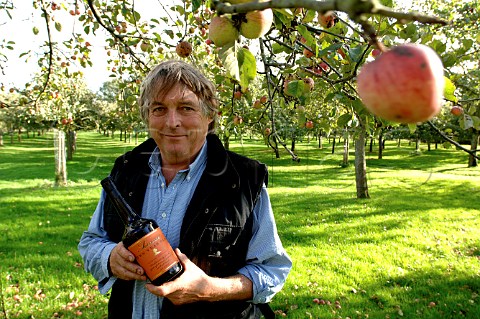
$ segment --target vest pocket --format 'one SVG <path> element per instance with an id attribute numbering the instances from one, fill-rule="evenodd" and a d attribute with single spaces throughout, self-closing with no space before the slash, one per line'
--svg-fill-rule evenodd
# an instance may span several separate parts
<path id="1" fill-rule="evenodd" d="M 222 258 L 230 249 L 236 242 L 240 235 L 241 231 L 241 227 L 237 226 L 214 224 L 209 224 L 206 228 L 204 234 L 204 239 L 210 243 L 208 256 L 214 258 Z"/>
<path id="2" fill-rule="evenodd" d="M 206 255 L 207 257 L 202 264 L 201 268 L 212 276 L 227 276 L 232 274 L 229 265 L 234 257 L 235 248 L 234 247 L 242 231 L 242 226 L 236 226 L 217 224 L 208 224 L 204 232 L 201 245 L 206 249 Z"/>

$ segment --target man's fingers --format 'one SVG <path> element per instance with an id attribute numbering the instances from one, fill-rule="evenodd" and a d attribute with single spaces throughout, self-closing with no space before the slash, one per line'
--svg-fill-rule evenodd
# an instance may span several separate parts
<path id="1" fill-rule="evenodd" d="M 113 274 L 120 279 L 129 280 L 135 279 L 136 280 L 145 280 L 144 272 L 143 268 L 134 262 L 135 259 L 132 253 L 125 248 L 122 243 L 118 243 L 114 248 L 111 253 L 110 258 L 110 267 Z"/>
<path id="2" fill-rule="evenodd" d="M 122 242 L 120 242 L 114 249 L 122 258 L 128 261 L 133 262 L 135 259 L 134 255 L 127 249 L 124 246 Z"/>

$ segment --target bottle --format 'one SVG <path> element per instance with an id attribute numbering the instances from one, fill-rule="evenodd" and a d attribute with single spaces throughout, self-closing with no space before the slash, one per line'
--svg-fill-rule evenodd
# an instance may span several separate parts
<path id="1" fill-rule="evenodd" d="M 158 286 L 164 283 L 175 279 L 183 273 L 183 267 L 175 253 L 156 222 L 151 219 L 141 218 L 130 206 L 122 196 L 110 176 L 101 181 L 101 185 L 112 202 L 118 213 L 125 225 L 126 229 L 122 241 L 124 245 L 135 257 L 138 264 L 145 270 L 145 274 L 152 284 Z"/>

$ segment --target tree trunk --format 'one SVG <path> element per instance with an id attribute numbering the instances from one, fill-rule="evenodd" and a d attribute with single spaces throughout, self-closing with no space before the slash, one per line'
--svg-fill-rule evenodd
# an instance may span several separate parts
<path id="1" fill-rule="evenodd" d="M 67 160 L 71 160 L 73 159 L 73 155 L 76 149 L 76 132 L 74 131 L 68 131 L 67 134 Z"/>
<path id="2" fill-rule="evenodd" d="M 280 158 L 279 150 L 278 148 L 278 144 L 277 140 L 276 135 L 273 135 L 272 138 L 275 145 L 274 146 L 275 155 L 277 159 Z"/>
<path id="3" fill-rule="evenodd" d="M 344 146 L 343 159 L 341 167 L 346 167 L 348 166 L 349 154 L 349 138 L 348 133 L 349 132 L 345 131 Z"/>
<path id="4" fill-rule="evenodd" d="M 477 150 L 479 144 L 480 136 L 480 132 L 476 130 L 475 130 L 472 135 L 471 144 L 471 149 L 472 151 Z M 469 155 L 468 167 L 477 167 L 478 165 L 478 163 L 477 158 L 471 155 Z M 478 151 L 477 153 L 474 154 L 478 154 Z"/>
<path id="5" fill-rule="evenodd" d="M 334 154 L 335 153 L 335 149 L 336 139 L 337 138 L 333 137 L 332 147 L 331 154 Z"/>
<path id="6" fill-rule="evenodd" d="M 55 186 L 63 186 L 67 184 L 66 156 L 65 145 L 65 132 L 55 129 L 54 134 L 54 141 L 55 163 Z"/>
<path id="7" fill-rule="evenodd" d="M 4 146 L 3 133 L 3 131 L 0 131 L 0 146 Z"/>
<path id="8" fill-rule="evenodd" d="M 361 128 L 355 144 L 355 168 L 356 184 L 356 188 L 357 198 L 370 198 L 368 191 L 367 176 L 366 168 L 365 145 L 365 138 L 366 132 L 363 126 Z"/>
<path id="9" fill-rule="evenodd" d="M 323 149 L 322 140 L 322 136 L 320 132 L 318 135 L 318 145 L 319 149 Z"/>
<path id="10" fill-rule="evenodd" d="M 379 148 L 378 149 L 378 159 L 382 159 L 383 157 L 383 147 L 384 143 L 383 138 L 383 130 L 380 130 L 379 136 L 378 139 Z"/>
<path id="11" fill-rule="evenodd" d="M 224 134 L 223 137 L 223 142 L 225 149 L 229 150 L 229 136 L 226 134 Z"/>

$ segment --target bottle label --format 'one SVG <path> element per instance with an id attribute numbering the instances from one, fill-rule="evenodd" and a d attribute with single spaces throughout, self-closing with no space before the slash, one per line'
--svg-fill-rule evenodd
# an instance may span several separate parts
<path id="1" fill-rule="evenodd" d="M 156 228 L 155 230 L 149 233 L 128 247 L 128 250 L 134 254 L 138 263 L 145 271 L 148 278 L 153 281 L 154 280 L 163 274 L 178 262 L 179 262 L 178 258 L 160 228 Z"/>

